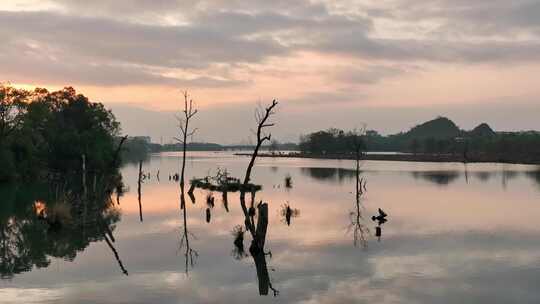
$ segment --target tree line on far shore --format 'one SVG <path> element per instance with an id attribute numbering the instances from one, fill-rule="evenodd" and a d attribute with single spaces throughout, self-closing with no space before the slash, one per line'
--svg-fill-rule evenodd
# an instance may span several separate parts
<path id="1" fill-rule="evenodd" d="M 440 117 L 419 125 L 406 132 L 384 136 L 373 130 L 362 132 L 361 137 L 363 143 L 364 151 L 395 152 L 405 152 L 415 154 L 421 154 L 458 155 L 466 159 L 490 159 L 502 161 L 532 162 L 540 160 L 540 132 L 533 131 L 513 132 L 494 132 L 489 125 L 484 123 L 469 131 L 461 130 L 450 120 L 444 117 Z M 342 130 L 334 128 L 311 133 L 300 137 L 299 149 L 302 154 L 320 155 L 349 154 L 355 153 L 355 146 L 350 144 L 357 132 Z"/>

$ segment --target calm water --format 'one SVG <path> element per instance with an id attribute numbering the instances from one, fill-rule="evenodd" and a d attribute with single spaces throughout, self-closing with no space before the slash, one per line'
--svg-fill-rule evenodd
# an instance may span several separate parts
<path id="1" fill-rule="evenodd" d="M 266 257 L 271 284 L 280 295 L 259 296 L 257 271 L 253 259 L 234 251 L 232 230 L 245 222 L 237 194 L 228 194 L 228 213 L 217 192 L 209 224 L 206 218 L 206 191 L 195 190 L 196 205 L 187 201 L 187 227 L 193 261 L 186 266 L 183 214 L 180 209 L 179 186 L 168 180 L 168 174 L 177 171 L 180 161 L 176 154 L 155 155 L 142 168 L 154 175 L 142 185 L 142 223 L 137 196 L 137 165 L 126 166 L 122 171 L 125 183 L 131 190 L 120 199 L 119 209 L 121 218 L 113 227 L 114 242 L 112 247 L 101 238 L 95 238 L 86 244 L 71 244 L 75 238 L 57 236 L 62 247 L 79 246 L 70 256 L 45 257 L 51 261 L 28 271 L 1 268 L 16 274 L 0 279 L 0 303 L 248 303 L 517 303 L 540 303 L 540 168 L 533 166 L 490 164 L 471 165 L 386 162 L 364 162 L 362 168 L 367 191 L 356 209 L 354 162 L 348 161 L 293 159 L 258 159 L 252 180 L 264 187 L 254 198 L 269 203 L 269 222 L 265 248 L 272 253 Z M 187 177 L 211 175 L 218 168 L 226 168 L 233 176 L 242 177 L 249 158 L 222 153 L 193 153 L 187 164 Z M 371 216 L 378 214 L 378 207 L 388 213 L 388 222 L 382 225 L 382 237 L 378 240 Z M 19 249 L 31 257 L 39 239 L 21 240 Z M 2 230 L 14 223 L 9 208 L 4 205 L 1 210 Z M 282 208 L 287 204 L 298 213 L 288 226 L 282 215 Z M 292 190 L 283 187 L 286 175 L 292 176 Z M 10 258 L 5 251 L 0 253 L 4 264 Z M 159 168 L 161 179 L 159 183 L 154 176 Z M 251 237 L 246 234 L 246 248 Z M 125 276 L 121 266 L 130 274 Z"/>

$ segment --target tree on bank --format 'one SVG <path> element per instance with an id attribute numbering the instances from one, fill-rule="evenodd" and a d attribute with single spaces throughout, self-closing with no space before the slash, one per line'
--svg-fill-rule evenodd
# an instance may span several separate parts
<path id="1" fill-rule="evenodd" d="M 56 91 L 51 92 L 42 88 L 37 88 L 31 91 L 14 88 L 3 83 L 0 87 L 0 161 L 3 165 L 0 169 L 0 181 L 19 178 L 33 179 L 52 174 L 72 172 L 81 168 L 82 156 L 85 155 L 87 171 L 103 172 L 111 169 L 114 164 L 115 153 L 117 146 L 117 138 L 120 132 L 120 127 L 113 114 L 100 103 L 91 102 L 88 98 L 69 87 Z"/>

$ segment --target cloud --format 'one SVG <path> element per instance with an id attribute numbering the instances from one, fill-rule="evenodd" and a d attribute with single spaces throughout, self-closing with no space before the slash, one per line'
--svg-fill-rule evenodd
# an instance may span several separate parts
<path id="1" fill-rule="evenodd" d="M 275 42 L 253 39 L 249 40 L 232 36 L 225 32 L 216 31 L 194 26 L 169 26 L 137 24 L 98 18 L 69 16 L 48 12 L 1 12 L 0 17 L 0 22 L 3 26 L 1 32 L 2 36 L 15 40 L 26 40 L 37 41 L 45 45 L 50 45 L 66 51 L 98 59 L 168 67 L 203 67 L 212 63 L 223 62 L 245 62 L 258 61 L 267 56 L 281 54 L 285 50 Z"/>
<path id="2" fill-rule="evenodd" d="M 215 1 L 143 0 L 93 1 L 71 0 L 44 0 L 38 4 L 33 0 L 18 0 L 16 5 L 0 5 L 0 73 L 2 80 L 28 84 L 37 83 L 51 85 L 81 84 L 102 87 L 100 99 L 114 98 L 116 102 L 133 99 L 138 102 L 165 99 L 172 88 L 183 87 L 206 89 L 203 98 L 209 101 L 231 102 L 235 99 L 250 100 L 284 91 L 293 103 L 317 105 L 333 103 L 348 104 L 369 101 L 373 104 L 387 98 L 394 103 L 399 98 L 423 99 L 418 96 L 409 96 L 404 84 L 415 85 L 411 79 L 419 75 L 417 66 L 430 66 L 434 76 L 441 76 L 441 88 L 453 90 L 456 94 L 469 88 L 454 87 L 451 72 L 436 74 L 438 66 L 456 66 L 463 71 L 473 67 L 486 74 L 503 67 L 533 65 L 540 59 L 540 39 L 538 33 L 538 2 L 529 0 L 480 2 L 440 0 L 357 1 L 344 0 L 330 1 L 261 1 L 219 0 Z M 130 96 L 131 91 L 109 93 L 106 88 L 118 86 L 134 86 L 147 92 L 146 96 Z M 473 92 L 478 95 L 489 95 L 489 92 Z M 508 87 L 520 85 L 512 82 Z M 403 79 L 401 86 L 395 84 Z"/>
<path id="3" fill-rule="evenodd" d="M 435 25 L 430 34 L 440 36 L 451 36 L 465 38 L 469 36 L 476 38 L 495 36 L 511 40 L 515 39 L 515 34 L 519 33 L 538 34 L 540 27 L 540 2 L 533 0 L 520 0 L 510 1 L 502 0 L 482 1 L 452 0 L 438 0 L 434 1 L 426 0 L 401 0 L 391 3 L 394 5 L 379 5 L 375 11 L 377 17 L 405 22 L 432 21 Z"/>
<path id="4" fill-rule="evenodd" d="M 420 67 L 408 65 L 369 65 L 364 67 L 348 66 L 343 67 L 337 70 L 335 74 L 335 79 L 342 82 L 352 84 L 374 84 L 386 78 L 399 76 L 410 71 L 419 70 Z"/>

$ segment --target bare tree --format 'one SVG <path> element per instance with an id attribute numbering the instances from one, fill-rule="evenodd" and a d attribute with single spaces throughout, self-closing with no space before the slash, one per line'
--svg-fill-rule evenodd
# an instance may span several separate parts
<path id="1" fill-rule="evenodd" d="M 267 141 L 271 140 L 271 134 L 265 134 L 264 129 L 275 125 L 267 120 L 275 113 L 274 110 L 278 103 L 274 98 L 271 105 L 264 109 L 259 107 L 255 112 L 255 119 L 257 123 L 257 129 L 256 133 L 257 139 L 257 143 L 251 157 L 250 161 L 246 170 L 246 174 L 243 183 L 243 189 L 241 190 L 240 197 L 241 206 L 246 220 L 245 224 L 248 231 L 255 235 L 255 226 L 252 220 L 247 207 L 245 203 L 245 196 L 246 190 L 250 180 L 252 169 L 254 165 L 260 148 L 263 143 Z M 253 209 L 253 201 L 250 209 Z"/>
<path id="2" fill-rule="evenodd" d="M 356 189 L 357 197 L 362 191 L 362 182 L 360 179 L 360 163 L 362 154 L 365 147 L 365 139 L 366 127 L 365 125 L 360 129 L 356 129 L 351 132 L 350 140 L 349 145 L 355 155 L 356 165 Z"/>
<path id="3" fill-rule="evenodd" d="M 257 206 L 257 212 L 254 205 L 255 197 L 255 192 L 251 192 L 251 201 L 249 211 L 246 205 L 245 198 L 246 189 L 250 181 L 251 173 L 260 148 L 265 141 L 271 141 L 271 135 L 264 133 L 264 129 L 275 125 L 267 120 L 275 113 L 274 109 L 278 104 L 277 100 L 273 100 L 271 105 L 265 108 L 260 108 L 256 110 L 255 117 L 257 124 L 257 132 L 256 130 L 257 141 L 256 145 L 247 168 L 240 195 L 240 201 L 243 213 L 246 230 L 251 234 L 252 238 L 251 244 L 249 250 L 255 262 L 259 284 L 259 295 L 267 295 L 270 289 L 271 289 L 276 297 L 279 292 L 272 286 L 267 267 L 264 249 L 268 223 L 268 204 L 261 201 Z M 239 246 L 238 241 L 235 241 L 235 246 Z M 257 223 L 255 223 L 255 216 L 257 213 Z"/>
<path id="4" fill-rule="evenodd" d="M 349 144 L 355 156 L 356 164 L 355 172 L 356 178 L 356 210 L 350 213 L 351 219 L 351 223 L 348 229 L 353 231 L 354 241 L 355 248 L 360 243 L 362 247 L 367 248 L 367 243 L 366 234 L 369 234 L 369 230 L 363 223 L 363 219 L 361 211 L 361 197 L 367 190 L 366 186 L 367 180 L 360 177 L 361 158 L 364 150 L 366 147 L 365 139 L 366 129 L 365 123 L 362 128 L 353 130 L 350 134 L 350 140 Z"/>
<path id="5" fill-rule="evenodd" d="M 179 136 L 174 138 L 177 142 L 182 144 L 183 148 L 182 161 L 182 165 L 180 175 L 180 185 L 181 195 L 180 193 L 181 208 L 183 211 L 183 230 L 179 245 L 179 249 L 185 248 L 185 269 L 187 275 L 190 264 L 193 267 L 198 254 L 197 251 L 191 248 L 190 243 L 190 236 L 194 236 L 188 231 L 187 222 L 187 207 L 186 207 L 184 190 L 185 184 L 185 169 L 187 145 L 188 137 L 192 137 L 198 129 L 196 128 L 190 130 L 190 120 L 197 114 L 198 110 L 193 107 L 193 101 L 186 90 L 182 94 L 184 98 L 184 109 L 179 115 L 175 115 L 178 122 Z M 189 193 L 193 201 L 195 200 L 191 189 Z"/>
<path id="6" fill-rule="evenodd" d="M 178 127 L 180 131 L 179 137 L 174 137 L 175 140 L 183 145 L 183 157 L 181 171 L 180 180 L 180 184 L 183 192 L 185 181 L 185 167 L 186 159 L 187 141 L 188 137 L 192 137 L 197 130 L 197 128 L 190 130 L 189 128 L 190 120 L 197 114 L 198 110 L 193 108 L 193 101 L 190 97 L 187 91 L 182 92 L 184 99 L 184 109 L 180 115 L 175 115 L 178 122 Z"/>
<path id="7" fill-rule="evenodd" d="M 244 182 L 244 187 L 250 182 L 251 172 L 253 167 L 260 148 L 263 143 L 271 140 L 271 134 L 265 134 L 264 129 L 268 127 L 274 126 L 274 124 L 267 121 L 274 113 L 275 115 L 274 109 L 278 103 L 274 98 L 271 105 L 264 109 L 260 108 L 255 111 L 255 119 L 258 124 L 256 134 L 257 138 L 257 142 L 250 161 L 246 171 Z"/>

